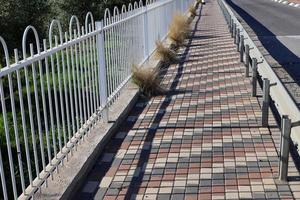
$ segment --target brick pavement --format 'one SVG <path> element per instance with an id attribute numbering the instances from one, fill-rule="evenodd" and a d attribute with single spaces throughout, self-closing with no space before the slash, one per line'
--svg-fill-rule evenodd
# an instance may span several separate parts
<path id="1" fill-rule="evenodd" d="M 251 97 L 251 88 L 250 79 L 244 77 L 244 66 L 240 63 L 233 43 L 222 15 L 216 1 L 208 0 L 206 5 L 199 10 L 201 17 L 197 16 L 193 23 L 195 30 L 193 37 L 188 42 L 187 48 L 181 49 L 181 54 L 184 58 L 184 62 L 172 65 L 168 68 L 162 84 L 170 91 L 164 95 L 155 97 L 148 101 L 140 99 L 126 120 L 104 150 L 84 184 L 76 196 L 76 199 L 221 199 L 295 199 L 300 198 L 300 181 L 292 181 L 288 184 L 277 181 L 278 166 L 278 156 L 277 151 L 279 131 L 272 115 L 269 128 L 260 127 L 261 110 L 259 100 Z M 292 173 L 295 178 L 300 177 L 296 169 L 291 163 Z"/>

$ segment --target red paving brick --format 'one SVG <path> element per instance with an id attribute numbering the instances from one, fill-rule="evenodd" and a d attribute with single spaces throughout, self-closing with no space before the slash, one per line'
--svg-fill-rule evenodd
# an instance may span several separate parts
<path id="1" fill-rule="evenodd" d="M 154 97 L 148 101 L 140 99 L 128 118 L 122 125 L 116 135 L 112 138 L 94 167 L 86 181 L 76 196 L 76 199 L 219 199 L 290 199 L 299 198 L 300 182 L 281 183 L 277 181 L 278 166 L 278 155 L 277 151 L 279 131 L 273 117 L 270 117 L 270 128 L 264 128 L 260 126 L 261 110 L 258 98 L 251 97 L 251 86 L 249 78 L 244 78 L 244 66 L 239 61 L 238 54 L 216 1 L 210 0 L 199 12 L 201 17 L 197 16 L 193 23 L 195 32 L 191 39 L 187 41 L 187 47 L 180 50 L 181 56 L 185 58 L 183 63 L 172 65 L 168 68 L 162 84 L 171 91 L 165 95 Z M 293 175 L 298 175 L 294 166 L 291 171 Z"/>

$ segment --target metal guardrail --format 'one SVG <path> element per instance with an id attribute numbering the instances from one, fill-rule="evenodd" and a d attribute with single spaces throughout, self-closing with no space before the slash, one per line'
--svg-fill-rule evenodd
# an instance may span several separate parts
<path id="1" fill-rule="evenodd" d="M 108 108 L 117 97 L 122 88 L 131 77 L 131 68 L 134 63 L 140 65 L 146 61 L 155 49 L 155 41 L 164 39 L 168 32 L 168 27 L 175 11 L 185 12 L 194 0 L 147 0 L 145 6 L 141 0 L 127 6 L 123 5 L 120 11 L 116 6 L 113 11 L 106 9 L 103 21 L 95 23 L 91 12 L 86 15 L 85 26 L 81 26 L 76 16 L 71 17 L 68 32 L 63 32 L 59 21 L 53 19 L 49 31 L 49 39 L 40 41 L 37 31 L 33 26 L 28 26 L 23 34 L 22 56 L 19 56 L 19 51 L 15 48 L 14 63 L 10 62 L 11 58 L 4 39 L 0 37 L 5 56 L 6 66 L 0 70 L 0 89 L 2 120 L 0 125 L 4 127 L 4 141 L 0 141 L 2 145 L 0 152 L 0 172 L 2 192 L 0 199 L 29 199 L 43 184 L 47 185 L 47 180 L 56 170 L 59 174 L 59 166 L 68 160 L 68 156 L 73 154 L 79 144 L 100 119 L 108 120 Z M 30 31 L 34 33 L 35 45 L 31 43 L 27 46 L 27 35 Z M 52 33 L 55 27 L 58 34 Z"/>
<path id="2" fill-rule="evenodd" d="M 299 143 L 300 145 L 300 110 L 278 77 L 254 43 L 246 31 L 234 14 L 228 5 L 224 0 L 218 0 L 218 2 L 229 26 L 231 34 L 235 38 L 235 42 L 238 46 L 237 50 L 240 51 L 240 61 L 245 63 L 245 77 L 249 77 L 249 69 L 252 65 L 252 96 L 256 96 L 257 72 L 263 81 L 263 94 L 262 117 L 262 126 L 268 126 L 268 112 L 270 100 L 269 99 L 269 94 L 273 101 L 279 114 L 281 115 L 282 123 L 283 125 L 281 129 L 282 133 L 280 152 L 280 177 L 279 175 L 280 180 L 287 180 L 288 161 L 289 153 L 289 144 L 290 138 L 295 146 L 298 147 L 298 152 L 300 155 Z"/>

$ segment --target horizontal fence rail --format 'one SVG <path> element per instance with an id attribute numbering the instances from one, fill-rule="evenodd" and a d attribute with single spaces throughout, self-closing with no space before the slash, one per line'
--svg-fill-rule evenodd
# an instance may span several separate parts
<path id="1" fill-rule="evenodd" d="M 268 121 L 268 114 L 269 98 L 269 94 L 278 112 L 281 116 L 282 120 L 288 121 L 286 119 L 291 120 L 291 126 L 288 127 L 292 130 L 282 130 L 283 134 L 282 135 L 283 138 L 284 133 L 291 131 L 291 139 L 296 148 L 298 146 L 298 154 L 300 154 L 299 143 L 300 145 L 300 111 L 294 100 L 292 98 L 287 90 L 264 57 L 248 34 L 234 14 L 227 3 L 223 0 L 218 0 L 220 6 L 222 10 L 226 20 L 229 26 L 232 37 L 238 38 L 239 37 L 241 38 L 239 50 L 240 52 L 240 60 L 245 62 L 245 77 L 249 77 L 249 67 L 252 66 L 252 74 L 253 96 L 256 96 L 256 72 L 264 82 L 264 88 L 263 86 L 264 94 L 264 100 L 262 108 L 263 111 L 262 116 L 262 125 L 267 127 Z M 282 151 L 282 146 L 279 150 Z M 288 158 L 288 151 L 287 156 Z"/>
<path id="2" fill-rule="evenodd" d="M 1 124 L 0 172 L 2 192 L 0 199 L 29 199 L 43 185 L 47 185 L 47 180 L 55 171 L 59 174 L 59 166 L 67 162 L 69 156 L 76 152 L 78 146 L 90 132 L 96 123 L 101 119 L 107 122 L 109 106 L 117 99 L 122 88 L 130 79 L 132 65 L 140 66 L 146 61 L 156 48 L 155 41 L 164 39 L 167 35 L 170 23 L 175 12 L 185 12 L 194 0 L 147 0 L 144 6 L 142 1 L 119 8 L 115 7 L 112 11 L 106 8 L 103 20 L 95 22 L 91 13 L 87 14 L 83 27 L 76 16 L 71 17 L 68 31 L 64 32 L 58 20 L 53 20 L 49 29 L 49 38 L 41 41 L 36 30 L 33 26 L 28 26 L 24 32 L 21 51 L 14 49 L 14 56 L 10 56 L 4 39 L 0 35 L 0 41 L 2 45 L 5 59 L 5 66 L 0 70 Z M 27 34 L 34 34 L 34 44 L 27 41 Z"/>

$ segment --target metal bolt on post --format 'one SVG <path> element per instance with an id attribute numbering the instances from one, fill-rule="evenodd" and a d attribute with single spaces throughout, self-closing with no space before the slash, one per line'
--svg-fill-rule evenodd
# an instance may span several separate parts
<path id="1" fill-rule="evenodd" d="M 237 51 L 239 51 L 240 39 L 240 31 L 241 30 L 237 29 L 235 40 L 236 46 Z"/>
<path id="2" fill-rule="evenodd" d="M 240 41 L 239 49 L 240 53 L 240 62 L 243 62 L 244 58 L 244 36 L 242 35 L 241 34 Z"/>
<path id="3" fill-rule="evenodd" d="M 250 54 L 249 56 L 250 50 L 249 45 L 246 45 L 245 48 L 245 68 L 246 66 L 245 73 L 245 77 L 249 77 L 249 73 L 250 61 Z"/>
<path id="4" fill-rule="evenodd" d="M 281 133 L 282 131 L 281 137 L 282 135 L 281 142 L 280 156 L 279 173 L 279 179 L 282 181 L 287 181 L 288 170 L 289 152 L 290 137 L 291 131 L 291 121 L 288 116 L 284 115 L 282 118 L 282 128 Z"/>
<path id="5" fill-rule="evenodd" d="M 256 97 L 257 93 L 257 59 L 255 58 L 253 58 L 252 63 L 252 97 Z"/>
<path id="6" fill-rule="evenodd" d="M 269 79 L 265 78 L 263 81 L 263 96 L 262 113 L 262 125 L 263 127 L 267 127 L 268 125 L 269 106 L 269 97 L 270 87 L 270 83 Z"/>

